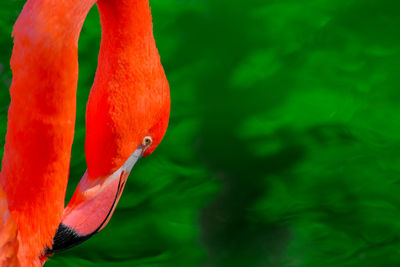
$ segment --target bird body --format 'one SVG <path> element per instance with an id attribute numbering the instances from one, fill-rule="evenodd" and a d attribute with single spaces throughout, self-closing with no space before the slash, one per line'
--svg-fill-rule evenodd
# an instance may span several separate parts
<path id="1" fill-rule="evenodd" d="M 96 75 L 87 106 L 86 121 L 86 141 L 85 150 L 88 169 L 76 191 L 70 204 L 64 212 L 64 203 L 74 131 L 76 110 L 76 93 L 78 74 L 78 56 L 77 51 L 79 34 L 88 11 L 95 4 L 96 0 L 28 0 L 15 24 L 13 32 L 14 46 L 11 62 L 13 77 L 10 89 L 11 101 L 9 109 L 6 139 L 0 177 L 0 210 L 0 225 L 8 225 L 0 230 L 0 263 L 12 258 L 12 250 L 17 257 L 14 266 L 41 266 L 56 243 L 53 239 L 60 236 L 59 226 L 66 227 L 78 235 L 90 236 L 96 232 L 82 233 L 75 229 L 101 229 L 110 218 L 105 211 L 113 211 L 131 169 L 138 158 L 150 154 L 160 142 L 167 128 L 169 113 L 169 87 L 160 60 L 153 36 L 151 15 L 148 0 L 97 0 L 102 26 L 102 39 Z M 89 204 L 88 193 L 94 185 L 102 185 L 95 195 L 96 206 Z M 82 225 L 82 216 L 92 216 L 96 219 L 86 220 L 88 225 Z M 144 138 L 150 138 L 151 142 L 143 144 Z M 63 242 L 60 249 L 67 248 Z M 135 153 L 135 161 L 130 160 Z M 93 215 L 86 215 L 91 210 Z"/>

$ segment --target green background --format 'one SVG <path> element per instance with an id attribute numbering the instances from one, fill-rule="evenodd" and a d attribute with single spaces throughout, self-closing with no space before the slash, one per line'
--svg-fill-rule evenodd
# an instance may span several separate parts
<path id="1" fill-rule="evenodd" d="M 394 0 L 278 0 L 151 0 L 156 40 L 171 88 L 172 103 L 170 125 L 164 140 L 153 155 L 140 161 L 133 171 L 113 218 L 105 229 L 85 243 L 51 258 L 45 266 L 331 266 L 400 266 L 400 62 L 400 3 Z M 93 8 L 84 25 L 79 43 L 80 68 L 76 132 L 73 150 L 67 201 L 86 167 L 84 153 L 84 119 L 85 105 L 95 72 L 100 36 L 99 13 Z M 25 1 L 2 0 L 0 4 L 0 123 L 2 148 L 6 127 L 6 114 L 9 101 L 8 90 L 11 78 L 9 63 L 12 48 L 11 29 Z"/>

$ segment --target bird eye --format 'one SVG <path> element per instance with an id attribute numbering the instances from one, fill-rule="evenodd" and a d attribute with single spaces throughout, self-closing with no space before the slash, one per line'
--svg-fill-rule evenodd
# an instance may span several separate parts
<path id="1" fill-rule="evenodd" d="M 151 145 L 153 141 L 152 137 L 148 136 L 147 136 L 143 139 L 142 144 L 143 146 L 147 147 Z"/>

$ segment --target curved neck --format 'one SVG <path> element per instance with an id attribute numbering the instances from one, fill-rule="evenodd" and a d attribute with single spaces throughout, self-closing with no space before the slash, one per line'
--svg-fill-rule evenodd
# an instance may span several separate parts
<path id="1" fill-rule="evenodd" d="M 14 27 L 14 47 L 11 62 L 13 78 L 10 90 L 11 102 L 9 109 L 6 141 L 0 176 L 0 183 L 7 197 L 10 212 L 18 227 L 19 256 L 22 266 L 36 266 L 41 264 L 39 257 L 46 247 L 51 247 L 53 237 L 61 220 L 68 177 L 71 149 L 73 140 L 76 108 L 76 93 L 78 73 L 77 46 L 80 31 L 87 13 L 97 0 L 28 0 Z M 117 168 L 130 155 L 131 151 L 119 149 L 126 140 L 120 136 L 110 135 L 109 120 L 117 127 L 127 127 L 117 124 L 125 120 L 125 124 L 131 117 L 119 111 L 126 109 L 127 103 L 120 103 L 120 109 L 115 112 L 117 102 L 114 98 L 134 97 L 135 92 L 142 93 L 148 88 L 149 80 L 157 81 L 164 76 L 153 36 L 150 10 L 148 0 L 98 0 L 102 26 L 102 40 L 95 82 L 89 99 L 87 117 L 87 132 L 95 133 L 90 138 L 86 137 L 86 153 L 89 147 L 106 147 L 111 151 L 118 151 L 122 156 L 116 160 L 102 161 L 101 154 L 92 149 L 87 153 L 88 163 L 88 172 L 94 163 L 105 168 L 91 168 L 99 173 L 111 164 Z M 105 104 L 91 101 L 101 99 L 96 96 L 106 95 L 108 99 Z M 108 147 L 99 135 L 111 143 Z M 96 125 L 103 120 L 99 130 Z M 133 129 L 129 128 L 127 132 L 131 133 Z M 131 90 L 134 83 L 136 90 Z M 142 119 L 139 113 L 138 120 Z M 122 91 L 117 88 L 127 89 Z"/>
<path id="2" fill-rule="evenodd" d="M 14 45 L 11 63 L 13 78 L 10 90 L 11 102 L 8 113 L 7 132 L 0 181 L 8 200 L 9 209 L 18 227 L 19 255 L 22 266 L 31 266 L 32 262 L 40 264 L 38 257 L 46 246 L 51 246 L 52 238 L 61 219 L 64 206 L 64 200 L 68 177 L 71 147 L 73 141 L 75 118 L 77 79 L 78 75 L 77 42 L 84 19 L 96 0 L 28 0 L 14 27 Z"/>
<path id="3" fill-rule="evenodd" d="M 148 107 L 153 102 L 163 103 L 157 98 L 166 95 L 165 76 L 153 35 L 152 18 L 148 0 L 98 0 L 97 4 L 100 15 L 102 30 L 102 37 L 95 80 L 88 101 L 86 117 L 86 146 L 85 150 L 88 167 L 89 177 L 101 177 L 108 176 L 122 166 L 139 144 L 133 144 L 134 140 L 142 140 L 145 135 L 144 129 L 154 123 L 155 118 L 148 118 L 156 113 Z"/>

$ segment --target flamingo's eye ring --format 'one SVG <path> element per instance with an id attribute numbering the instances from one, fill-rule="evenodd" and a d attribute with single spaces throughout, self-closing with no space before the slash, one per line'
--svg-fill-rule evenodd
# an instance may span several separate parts
<path id="1" fill-rule="evenodd" d="M 153 142 L 153 140 L 151 136 L 148 136 L 144 137 L 144 138 L 142 142 L 142 146 L 146 147 L 150 146 Z"/>

